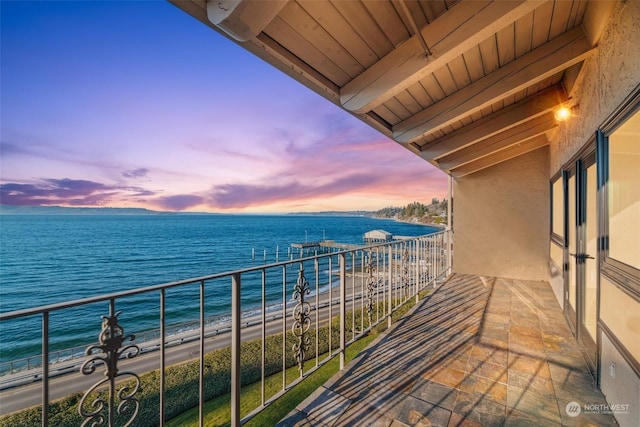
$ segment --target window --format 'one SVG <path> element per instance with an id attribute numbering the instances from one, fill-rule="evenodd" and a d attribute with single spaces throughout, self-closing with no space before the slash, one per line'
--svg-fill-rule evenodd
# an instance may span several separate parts
<path id="1" fill-rule="evenodd" d="M 562 173 L 559 173 L 551 179 L 551 234 L 549 248 L 550 258 L 553 262 L 550 273 L 552 277 L 558 277 L 561 281 L 563 276 L 564 262 L 563 258 L 564 256 L 563 249 L 565 245 L 564 238 L 565 233 L 564 230 L 565 225 L 564 216 L 565 207 L 564 204 L 564 181 Z M 557 299 L 561 300 L 562 296 Z"/>
<path id="2" fill-rule="evenodd" d="M 600 182 L 604 184 L 604 222 L 605 236 L 602 247 L 604 257 L 603 272 L 640 299 L 640 94 L 640 85 L 619 112 L 598 132 L 598 139 L 600 162 L 604 165 Z"/>
<path id="3" fill-rule="evenodd" d="M 551 225 L 552 237 L 559 242 L 563 242 L 564 236 L 564 203 L 563 180 L 561 174 L 552 180 L 551 187 L 551 202 L 552 210 Z"/>
<path id="4" fill-rule="evenodd" d="M 635 268 L 640 269 L 640 112 L 637 112 L 611 134 L 608 139 L 608 152 L 609 156 L 608 167 L 609 174 L 607 188 L 607 197 L 609 240 L 609 251 L 608 256 Z"/>

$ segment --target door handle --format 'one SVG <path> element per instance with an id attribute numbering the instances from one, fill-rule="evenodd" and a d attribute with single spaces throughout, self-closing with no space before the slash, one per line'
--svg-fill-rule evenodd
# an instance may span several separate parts
<path id="1" fill-rule="evenodd" d="M 594 257 L 584 253 L 580 254 L 575 254 L 569 253 L 570 256 L 572 256 L 578 260 L 583 262 L 587 259 L 594 259 Z"/>

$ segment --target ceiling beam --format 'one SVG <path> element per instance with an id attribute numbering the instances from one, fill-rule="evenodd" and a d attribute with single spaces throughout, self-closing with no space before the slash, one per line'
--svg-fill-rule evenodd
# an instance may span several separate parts
<path id="1" fill-rule="evenodd" d="M 409 143 L 424 134 L 438 130 L 455 122 L 517 92 L 556 74 L 569 67 L 584 60 L 594 52 L 581 27 L 576 27 L 502 67 L 497 70 L 397 124 L 393 129 L 394 139 L 402 143 Z"/>
<path id="2" fill-rule="evenodd" d="M 442 137 L 420 146 L 420 156 L 424 159 L 437 159 L 458 150 L 462 149 L 483 139 L 497 134 L 522 123 L 554 110 L 570 101 L 561 85 L 555 85 L 537 94 L 520 101 Z"/>
<path id="3" fill-rule="evenodd" d="M 490 156 L 495 153 L 515 145 L 529 139 L 543 134 L 557 126 L 557 123 L 552 112 L 550 112 L 527 122 L 521 124 L 501 133 L 485 139 L 477 143 L 444 157 L 437 162 L 440 168 L 446 170 L 450 170 L 483 157 Z"/>
<path id="4" fill-rule="evenodd" d="M 546 135 L 543 134 L 522 142 L 522 143 L 499 152 L 493 155 L 476 160 L 449 171 L 454 178 L 459 178 L 479 171 L 503 162 L 543 147 L 549 145 L 549 142 Z"/>
<path id="5" fill-rule="evenodd" d="M 583 21 L 586 34 L 593 47 L 597 45 L 603 33 L 607 23 L 617 2 L 615 1 L 608 0 L 606 1 L 591 1 L 587 3 L 587 7 Z"/>
<path id="6" fill-rule="evenodd" d="M 616 1 L 592 1 L 587 3 L 587 7 L 583 21 L 583 26 L 586 35 L 592 46 L 596 46 L 602 35 L 616 3 Z M 567 91 L 570 97 L 575 97 L 585 75 L 582 64 L 576 64 L 565 72 L 563 80 L 563 84 Z"/>
<path id="7" fill-rule="evenodd" d="M 349 82 L 341 90 L 340 97 L 343 108 L 353 112 L 362 113 L 372 110 L 388 99 L 427 76 L 461 55 L 477 44 L 533 10 L 545 2 L 540 0 L 532 1 L 520 0 L 518 1 L 462 1 L 453 6 L 450 10 L 422 29 L 420 33 L 428 45 L 432 55 L 426 56 L 420 44 L 419 35 L 415 35 Z"/>

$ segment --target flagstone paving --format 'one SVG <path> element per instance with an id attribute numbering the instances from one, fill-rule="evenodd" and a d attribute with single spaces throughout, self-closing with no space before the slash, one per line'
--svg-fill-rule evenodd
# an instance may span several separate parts
<path id="1" fill-rule="evenodd" d="M 454 275 L 390 330 L 301 404 L 277 425 L 283 427 L 375 426 L 388 427 L 413 426 L 616 426 L 612 415 L 578 413 L 571 403 L 588 404 L 605 404 L 604 398 L 596 386 L 581 351 L 571 333 L 552 290 L 547 282 L 540 282 L 462 275 Z"/>

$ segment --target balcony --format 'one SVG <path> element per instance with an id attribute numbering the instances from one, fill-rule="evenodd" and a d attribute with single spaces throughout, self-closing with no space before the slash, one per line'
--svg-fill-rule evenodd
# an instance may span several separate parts
<path id="1" fill-rule="evenodd" d="M 281 421 L 279 426 L 424 426 L 428 425 L 449 426 L 557 426 L 601 426 L 616 425 L 614 418 L 601 410 L 607 404 L 593 381 L 584 358 L 565 321 L 562 312 L 548 283 L 455 274 L 435 292 L 424 300 L 407 316 Z M 580 411 L 570 402 L 578 402 Z"/>
<path id="2" fill-rule="evenodd" d="M 335 358 L 344 367 L 346 347 L 378 326 L 390 324 L 392 315 L 441 283 L 450 271 L 451 248 L 450 231 L 360 247 L 132 290 L 0 314 L 2 333 L 13 333 L 37 344 L 42 353 L 0 364 L 0 426 L 31 425 L 160 425 L 191 408 L 196 408 L 200 426 L 205 424 L 205 402 L 225 396 L 231 402 L 220 406 L 234 427 L 250 420 L 300 382 Z M 60 347 L 71 334 L 77 335 L 82 330 L 86 345 L 82 353 Z M 260 390 L 253 404 L 245 403 L 244 391 L 253 387 Z M 189 325 L 183 322 L 184 315 L 198 319 Z M 220 307 L 229 312 L 220 316 Z M 159 329 L 148 330 L 150 323 Z"/>
<path id="3" fill-rule="evenodd" d="M 86 392 L 77 395 L 73 412 L 82 414 L 85 420 L 114 425 L 151 417 L 150 425 L 160 425 L 173 416 L 170 364 L 181 349 L 197 366 L 197 378 L 192 388 L 200 425 L 205 425 L 207 390 L 212 380 L 209 362 L 204 355 L 213 349 L 231 346 L 229 371 L 220 375 L 230 383 L 231 406 L 228 410 L 232 426 L 246 422 L 334 357 L 344 360 L 344 348 L 379 324 L 390 323 L 390 316 L 404 303 L 418 301 L 418 296 L 433 291 L 373 343 L 364 352 L 298 406 L 278 425 L 487 425 L 616 425 L 612 416 L 603 413 L 606 404 L 591 377 L 582 354 L 567 325 L 548 283 L 455 274 L 448 278 L 447 231 L 429 236 L 294 260 L 118 294 L 0 315 L 0 322 L 32 316 L 42 319 L 42 359 L 50 363 L 3 377 L 39 377 L 39 382 L 2 391 L 3 414 L 13 395 L 23 406 L 38 405 L 36 416 L 44 426 L 57 424 L 52 402 L 64 396 L 57 373 L 61 363 L 50 351 L 49 321 L 60 311 L 102 302 L 107 304 L 111 315 L 105 318 L 99 344 L 90 345 L 81 361 L 66 361 L 66 376 Z M 121 328 L 129 312 L 115 313 L 134 295 L 160 298 L 160 339 L 153 343 L 126 336 Z M 200 290 L 199 323 L 191 334 L 176 335 L 166 320 L 165 306 L 173 288 L 185 293 L 193 284 Z M 227 328 L 206 319 L 206 289 L 218 281 L 233 281 L 232 316 Z M 242 379 L 247 369 L 257 370 L 261 397 L 257 407 L 241 409 L 241 389 L 248 385 Z M 241 290 L 257 277 L 263 288 L 262 307 L 250 316 L 242 312 Z M 156 369 L 157 400 L 137 397 L 144 371 Z M 279 334 L 287 336 L 287 343 L 280 341 L 277 360 L 268 360 L 268 341 Z M 266 287 L 274 285 L 282 291 L 280 306 L 268 308 Z M 247 366 L 245 345 L 256 337 L 257 366 Z M 281 384 L 275 391 L 266 391 L 270 371 Z M 320 291 L 328 283 L 337 283 L 336 290 Z M 0 425 L 9 425 L 11 414 Z M 129 384 L 118 379 L 128 375 Z M 103 364 L 111 369 L 100 372 Z"/>

